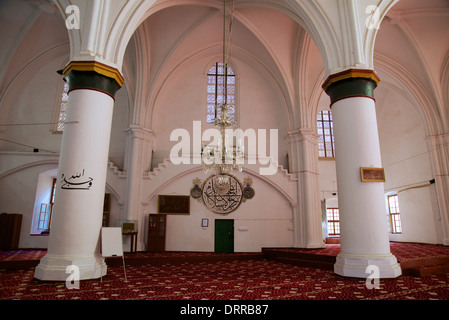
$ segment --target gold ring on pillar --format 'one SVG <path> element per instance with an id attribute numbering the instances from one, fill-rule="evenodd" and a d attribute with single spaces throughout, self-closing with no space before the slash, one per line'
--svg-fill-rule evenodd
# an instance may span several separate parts
<path id="1" fill-rule="evenodd" d="M 95 61 L 73 61 L 68 64 L 66 68 L 60 72 L 65 78 L 69 85 L 69 93 L 74 90 L 81 89 L 87 89 L 99 91 L 109 95 L 114 99 L 114 96 L 118 89 L 123 85 L 124 81 L 123 77 L 117 69 Z"/>
<path id="2" fill-rule="evenodd" d="M 323 90 L 331 97 L 331 105 L 337 101 L 345 98 L 354 97 L 367 97 L 374 100 L 374 90 L 377 86 L 380 80 L 376 73 L 372 70 L 364 69 L 351 69 L 331 75 L 328 77 L 322 86 Z"/>

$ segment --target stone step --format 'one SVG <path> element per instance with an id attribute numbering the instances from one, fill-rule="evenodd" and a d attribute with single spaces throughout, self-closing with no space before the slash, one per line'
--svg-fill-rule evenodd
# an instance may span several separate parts
<path id="1" fill-rule="evenodd" d="M 449 273 L 449 264 L 439 264 L 441 265 L 426 266 L 416 267 L 410 268 L 405 271 L 406 275 L 408 275 L 418 277 L 428 276 L 441 274 L 448 273 Z"/>
<path id="2" fill-rule="evenodd" d="M 442 256 L 436 257 L 426 258 L 400 262 L 402 267 L 403 275 L 407 275 L 419 277 L 432 275 L 437 274 L 445 273 L 449 272 L 449 256 Z"/>
<path id="3" fill-rule="evenodd" d="M 305 260 L 294 258 L 281 257 L 277 257 L 273 259 L 270 260 L 278 261 L 279 262 L 286 263 L 303 267 L 307 267 L 319 269 L 332 270 L 334 269 L 334 262 L 305 259 Z"/>

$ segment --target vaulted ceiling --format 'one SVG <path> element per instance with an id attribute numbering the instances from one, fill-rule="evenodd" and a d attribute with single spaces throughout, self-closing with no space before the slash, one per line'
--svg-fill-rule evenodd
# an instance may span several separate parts
<path id="1" fill-rule="evenodd" d="M 224 24 L 223 9 L 212 7 L 194 5 L 196 6 L 173 6 L 154 13 L 139 27 L 129 45 L 124 64 L 125 73 L 140 84 L 146 83 L 146 93 L 157 92 L 169 74 L 181 64 L 190 59 L 197 59 L 206 56 L 213 58 L 221 58 L 223 54 L 223 32 Z M 298 24 L 280 12 L 269 9 L 259 8 L 236 8 L 232 16 L 232 30 L 229 38 L 229 30 L 231 23 L 231 7 L 228 6 L 225 24 L 226 55 L 230 55 L 232 60 L 239 60 L 256 68 L 261 68 L 270 73 L 275 81 L 288 99 L 288 104 L 293 106 L 295 97 L 295 82 L 298 72 L 298 62 L 296 58 L 296 54 L 302 44 L 305 32 Z M 146 66 L 150 70 L 142 71 L 142 66 Z"/>
<path id="2" fill-rule="evenodd" d="M 439 118 L 444 122 L 433 126 L 440 131 L 449 131 L 448 113 L 449 53 L 449 39 L 445 30 L 449 29 L 449 5 L 447 0 L 400 0 L 388 13 L 377 35 L 375 46 L 375 67 L 380 76 L 406 94 L 412 91 L 419 97 L 419 108 L 428 108 L 422 115 L 431 122 Z M 285 14 L 272 8 L 256 6 L 249 2 L 237 0 L 233 20 L 231 53 L 233 57 L 267 70 L 280 87 L 292 112 L 297 112 L 293 105 L 319 102 L 322 93 L 319 89 L 322 82 L 323 66 L 319 52 L 310 37 L 302 27 Z M 220 56 L 222 42 L 223 12 L 219 1 L 195 1 L 189 2 L 164 1 L 164 6 L 154 6 L 151 14 L 138 28 L 129 44 L 124 64 L 124 71 L 130 96 L 135 96 L 137 79 L 144 77 L 147 88 L 157 88 L 168 74 L 184 60 L 205 54 Z M 2 95 L 8 86 L 27 64 L 50 50 L 67 50 L 69 41 L 62 17 L 52 1 L 42 0 L 2 0 L 0 4 L 0 28 L 4 30 L 0 44 L 0 91 Z M 143 59 L 150 68 L 144 72 L 140 70 Z M 231 1 L 228 1 L 227 13 L 229 17 Z M 294 126 L 303 126 L 297 122 Z"/>

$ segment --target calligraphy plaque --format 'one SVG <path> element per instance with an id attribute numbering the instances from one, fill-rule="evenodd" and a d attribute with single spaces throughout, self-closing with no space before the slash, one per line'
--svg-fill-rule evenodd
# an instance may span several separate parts
<path id="1" fill-rule="evenodd" d="M 158 214 L 169 214 L 190 215 L 190 200 L 189 196 L 175 195 L 158 195 Z"/>
<path id="2" fill-rule="evenodd" d="M 221 214 L 228 214 L 232 212 L 237 209 L 243 200 L 243 196 L 242 187 L 239 181 L 234 177 L 230 175 L 226 175 L 228 178 L 225 186 L 218 181 L 218 175 L 215 175 L 208 178 L 204 183 L 202 189 L 202 199 L 207 208 L 216 213 Z"/>
<path id="3" fill-rule="evenodd" d="M 361 167 L 361 181 L 364 182 L 385 182 L 385 173 L 383 168 L 365 167 Z"/>

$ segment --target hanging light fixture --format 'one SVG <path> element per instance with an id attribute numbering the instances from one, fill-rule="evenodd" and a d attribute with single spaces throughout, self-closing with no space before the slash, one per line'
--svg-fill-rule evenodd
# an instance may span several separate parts
<path id="1" fill-rule="evenodd" d="M 228 87 L 229 68 L 231 41 L 232 27 L 234 7 L 234 2 L 233 0 L 229 29 L 229 43 L 228 52 L 226 52 L 226 1 L 224 0 L 223 19 L 223 58 L 222 63 L 216 63 L 215 71 L 218 77 L 222 78 L 223 92 L 221 101 L 219 101 L 218 89 L 215 93 L 215 116 L 214 125 L 220 130 L 220 138 L 216 146 L 208 146 L 203 149 L 203 164 L 204 172 L 207 173 L 214 171 L 216 175 L 215 182 L 216 190 L 223 194 L 227 193 L 229 177 L 228 173 L 235 169 L 242 171 L 244 160 L 244 147 L 241 139 L 238 136 L 236 146 L 234 146 L 234 138 L 233 129 L 236 127 L 235 118 L 230 116 L 230 106 L 227 101 Z"/>

